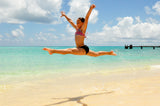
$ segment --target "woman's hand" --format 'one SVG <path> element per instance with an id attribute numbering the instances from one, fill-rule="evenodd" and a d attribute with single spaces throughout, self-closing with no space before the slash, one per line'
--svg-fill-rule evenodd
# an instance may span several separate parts
<path id="1" fill-rule="evenodd" d="M 89 7 L 92 9 L 93 9 L 97 6 L 94 4 L 93 4 Z"/>
<path id="2" fill-rule="evenodd" d="M 65 12 L 61 11 L 61 17 L 65 16 Z"/>

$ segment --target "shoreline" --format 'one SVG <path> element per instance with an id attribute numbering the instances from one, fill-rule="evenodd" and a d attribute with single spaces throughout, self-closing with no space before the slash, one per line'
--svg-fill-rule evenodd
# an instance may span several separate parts
<path id="1" fill-rule="evenodd" d="M 154 70 L 146 71 L 122 72 L 109 74 L 95 73 L 83 75 L 78 75 L 60 76 L 60 75 L 54 78 L 52 75 L 48 77 L 41 79 L 31 81 L 27 81 L 11 85 L 6 85 L 6 88 L 2 91 L 2 87 L 1 85 L 0 100 L 1 100 L 0 105 L 3 106 L 5 105 L 10 106 L 55 106 L 53 105 L 60 106 L 99 106 L 97 105 L 106 106 L 106 105 L 113 106 L 117 106 L 115 105 L 122 106 L 126 105 L 129 106 L 135 106 L 135 105 L 139 106 L 143 105 L 148 106 L 153 106 L 160 102 L 155 98 L 160 98 L 160 71 L 156 69 Z"/>

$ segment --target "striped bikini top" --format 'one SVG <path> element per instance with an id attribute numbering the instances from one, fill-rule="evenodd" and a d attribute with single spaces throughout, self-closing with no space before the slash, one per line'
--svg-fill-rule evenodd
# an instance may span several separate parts
<path id="1" fill-rule="evenodd" d="M 84 35 L 80 29 L 77 29 L 76 33 L 75 31 L 75 36 L 78 35 L 86 37 L 85 34 Z"/>

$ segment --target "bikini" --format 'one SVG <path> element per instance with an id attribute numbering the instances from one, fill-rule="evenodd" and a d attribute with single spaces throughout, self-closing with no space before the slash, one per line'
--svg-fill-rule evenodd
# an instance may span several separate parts
<path id="1" fill-rule="evenodd" d="M 77 29 L 76 33 L 75 31 L 75 36 L 79 35 L 82 36 L 86 37 L 85 34 L 84 35 L 80 29 Z M 86 55 L 89 51 L 89 47 L 86 45 L 80 47 L 78 48 L 82 48 L 86 51 Z"/>

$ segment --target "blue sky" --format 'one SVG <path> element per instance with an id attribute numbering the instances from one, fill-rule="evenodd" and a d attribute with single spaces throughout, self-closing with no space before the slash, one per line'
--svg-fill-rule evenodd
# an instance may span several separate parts
<path id="1" fill-rule="evenodd" d="M 86 35 L 87 37 L 85 43 L 90 46 L 122 46 L 126 44 L 143 45 L 160 45 L 160 0 L 42 0 L 0 0 L 0 15 L 1 13 L 0 22 L 0 46 L 75 46 L 74 37 L 74 30 L 68 23 L 64 18 L 60 18 L 60 11 L 65 11 L 68 16 L 75 22 L 78 17 L 84 17 L 89 8 L 90 4 L 95 4 L 96 6 L 90 17 L 90 18 Z"/>

